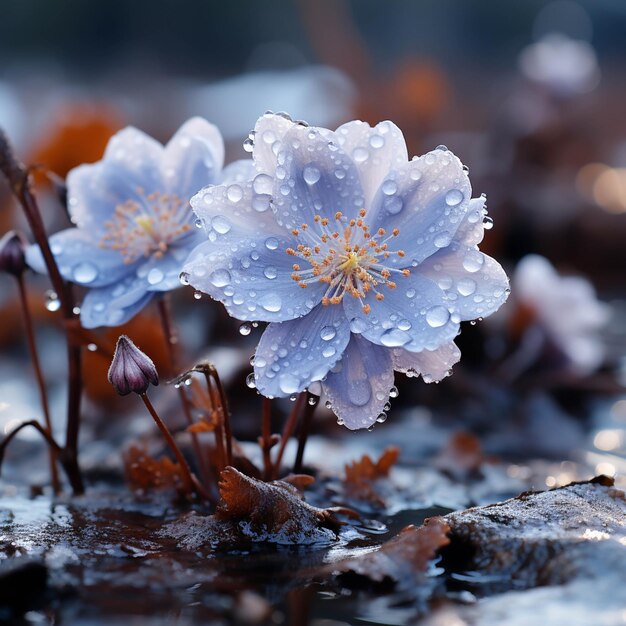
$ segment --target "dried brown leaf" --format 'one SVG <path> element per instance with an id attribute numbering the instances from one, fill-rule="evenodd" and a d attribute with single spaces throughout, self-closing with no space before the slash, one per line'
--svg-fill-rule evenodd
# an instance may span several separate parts
<path id="1" fill-rule="evenodd" d="M 449 543 L 448 534 L 450 528 L 442 517 L 434 517 L 426 520 L 420 528 L 410 525 L 401 530 L 399 534 L 384 544 L 376 551 L 342 561 L 333 565 L 332 570 L 344 573 L 351 572 L 379 583 L 389 579 L 397 582 L 415 578 L 425 572 L 429 563 L 436 555 L 438 550 Z"/>
<path id="2" fill-rule="evenodd" d="M 179 465 L 167 457 L 156 459 L 152 457 L 144 450 L 137 446 L 131 446 L 123 455 L 126 480 L 132 488 L 146 490 L 170 488 L 181 490 L 184 484 Z"/>
<path id="3" fill-rule="evenodd" d="M 495 459 L 484 454 L 479 440 L 475 435 L 465 432 L 457 432 L 452 435 L 435 460 L 436 467 L 458 479 L 464 479 L 478 474 L 485 463 L 494 463 Z"/>
<path id="4" fill-rule="evenodd" d="M 374 482 L 379 479 L 387 477 L 391 468 L 397 461 L 400 451 L 397 447 L 390 446 L 385 449 L 379 459 L 375 463 L 368 454 L 363 455 L 360 459 L 345 466 L 345 477 L 344 481 L 347 493 L 352 497 L 361 500 L 366 500 L 378 505 L 383 506 L 384 502 L 382 498 L 376 491 Z"/>

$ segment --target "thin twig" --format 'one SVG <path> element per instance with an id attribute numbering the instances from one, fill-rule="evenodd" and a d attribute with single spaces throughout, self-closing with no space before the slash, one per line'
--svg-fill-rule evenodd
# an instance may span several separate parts
<path id="1" fill-rule="evenodd" d="M 209 496 L 201 485 L 197 481 L 193 479 L 191 470 L 185 458 L 170 432 L 154 408 L 146 393 L 140 396 L 160 431 L 164 437 L 170 449 L 177 459 L 183 478 L 186 488 L 190 491 L 196 491 L 201 497 L 209 499 Z"/>
<path id="2" fill-rule="evenodd" d="M 306 392 L 301 392 L 298 397 L 285 423 L 281 437 L 280 445 L 277 456 L 274 462 L 274 478 L 278 478 L 285 448 L 289 439 L 294 432 L 297 421 L 298 415 L 301 411 L 302 405 L 306 397 Z"/>
<path id="3" fill-rule="evenodd" d="M 8 445 L 15 436 L 25 427 L 31 426 L 37 430 L 44 438 L 50 447 L 59 455 L 63 455 L 63 450 L 57 443 L 49 432 L 36 420 L 30 420 L 21 423 L 8 433 L 0 443 L 0 472 L 2 465 L 5 452 Z"/>
<path id="4" fill-rule="evenodd" d="M 18 274 L 16 278 L 18 285 L 21 303 L 27 342 L 38 388 L 46 427 L 49 434 L 53 435 L 47 392 L 43 376 L 37 348 L 34 335 L 32 318 L 29 305 L 23 274 Z M 59 494 L 61 490 L 58 473 L 57 464 L 57 456 L 52 446 L 49 450 L 50 473 L 53 490 L 55 494 Z"/>
<path id="5" fill-rule="evenodd" d="M 308 391 L 306 393 L 306 401 L 304 413 L 300 426 L 298 437 L 298 447 L 293 472 L 297 474 L 301 473 L 305 447 L 308 437 L 311 421 L 317 405 L 317 401 L 311 404 L 311 399 L 316 397 Z"/>

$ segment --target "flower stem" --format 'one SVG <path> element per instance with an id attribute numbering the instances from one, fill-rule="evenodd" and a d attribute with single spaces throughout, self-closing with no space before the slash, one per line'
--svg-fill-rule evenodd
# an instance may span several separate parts
<path id="1" fill-rule="evenodd" d="M 263 476 L 264 480 L 268 480 L 272 477 L 273 471 L 271 456 L 271 399 L 264 397 L 263 400 L 262 423 L 262 435 L 260 439 L 260 442 L 263 455 Z"/>
<path id="2" fill-rule="evenodd" d="M 191 471 L 185 458 L 170 432 L 154 408 L 146 393 L 142 393 L 141 397 L 148 411 L 165 439 L 168 446 L 178 461 L 185 486 L 190 492 L 195 490 L 201 497 L 209 497 L 197 481 L 193 479 Z"/>
<path id="3" fill-rule="evenodd" d="M 37 348 L 34 335 L 33 325 L 23 274 L 19 274 L 16 278 L 18 284 L 27 342 L 38 388 L 46 427 L 49 434 L 52 435 L 52 426 L 46 387 L 42 372 Z M 50 474 L 53 490 L 55 494 L 59 494 L 61 490 L 58 474 L 57 465 L 57 454 L 53 447 L 49 447 L 49 452 Z"/>
<path id="4" fill-rule="evenodd" d="M 281 437 L 280 445 L 277 456 L 274 462 L 274 479 L 278 478 L 285 448 L 289 439 L 294 432 L 297 421 L 298 415 L 300 412 L 304 401 L 306 397 L 306 392 L 301 392 L 298 397 L 285 423 Z"/>
<path id="5" fill-rule="evenodd" d="M 162 331 L 168 355 L 170 368 L 170 375 L 173 379 L 179 372 L 179 360 L 178 339 L 170 309 L 168 294 L 164 294 L 157 299 L 157 304 Z M 196 433 L 191 433 L 192 444 L 197 461 L 199 469 L 203 479 L 208 486 L 211 482 L 209 469 L 198 437 Z M 177 389 L 184 415 L 188 425 L 192 424 L 193 420 L 190 403 L 182 384 Z"/>
<path id="6" fill-rule="evenodd" d="M 302 472 L 302 467 L 304 452 L 309 432 L 311 421 L 317 405 L 317 402 L 311 403 L 311 399 L 316 397 L 308 391 L 306 393 L 306 401 L 304 413 L 299 431 L 298 440 L 298 447 L 293 471 L 296 475 Z"/>
<path id="7" fill-rule="evenodd" d="M 64 282 L 52 253 L 40 211 L 31 188 L 30 172 L 15 156 L 5 133 L 0 128 L 0 169 L 7 179 L 14 195 L 22 207 L 33 236 L 39 246 L 52 284 L 60 301 L 62 314 L 66 324 L 71 324 L 76 316 L 74 312 L 75 302 L 71 286 Z M 68 368 L 68 396 L 66 434 L 66 442 L 64 450 L 67 466 L 70 472 L 73 492 L 77 495 L 85 492 L 78 463 L 78 442 L 80 423 L 80 407 L 82 391 L 81 346 L 75 345 L 66 329 Z"/>

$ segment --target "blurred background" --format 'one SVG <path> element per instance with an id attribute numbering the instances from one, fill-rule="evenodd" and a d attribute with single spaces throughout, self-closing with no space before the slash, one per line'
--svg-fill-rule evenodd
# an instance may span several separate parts
<path id="1" fill-rule="evenodd" d="M 64 177 L 73 166 L 99 159 L 111 134 L 129 123 L 164 141 L 191 115 L 201 115 L 219 126 L 227 143 L 227 160 L 246 157 L 241 144 L 264 110 L 287 111 L 295 118 L 331 128 L 356 117 L 372 123 L 391 118 L 404 132 L 411 156 L 445 143 L 469 168 L 475 194 L 487 193 L 489 213 L 495 224 L 480 247 L 503 263 L 513 277 L 518 260 L 530 253 L 546 256 L 559 272 L 586 276 L 610 308 L 608 321 L 594 338 L 604 355 L 591 369 L 608 374 L 590 386 L 587 370 L 556 397 L 561 411 L 577 404 L 583 390 L 595 401 L 606 392 L 617 393 L 604 406 L 601 424 L 589 424 L 589 413 L 570 420 L 587 437 L 590 430 L 592 453 L 624 450 L 626 409 L 619 396 L 626 345 L 626 87 L 626 4 L 621 0 L 569 0 L 509 2 L 490 0 L 394 0 L 326 0 L 210 2 L 203 0 L 91 0 L 1 0 L 0 27 L 0 124 L 12 139 L 22 160 Z M 195 303 L 188 290 L 178 290 L 175 303 L 184 342 L 194 356 L 212 345 L 212 355 L 228 374 L 250 370 L 247 361 L 258 335 L 240 338 L 235 324 L 207 299 Z M 0 275 L 0 429 L 39 412 L 28 378 L 15 375 L 15 363 L 27 362 L 14 286 L 9 278 Z M 484 372 L 518 350 L 520 316 L 509 313 L 498 323 L 466 329 L 460 341 L 466 369 Z M 59 416 L 63 414 L 63 349 L 53 313 L 44 308 L 46 280 L 31 280 L 41 346 Z M 97 355 L 87 355 L 89 411 L 101 414 L 116 404 L 105 378 L 107 362 Z M 486 392 L 487 401 L 454 414 L 474 416 L 465 423 L 479 432 L 510 414 Z M 48 176 L 38 174 L 38 192 L 51 232 L 68 225 Z M 0 180 L 0 232 L 24 223 Z M 434 406 L 436 392 L 414 384 L 398 401 L 400 407 L 417 402 Z M 150 325 L 140 321 L 128 332 L 144 347 L 149 338 Z M 561 458 L 581 443 L 574 436 L 550 451 Z M 536 429 L 515 431 L 531 438 L 551 437 L 542 418 Z M 570 314 L 565 299 L 553 304 L 556 317 Z M 242 405 L 256 406 L 254 393 L 243 389 Z M 504 307 L 519 312 L 525 308 L 513 301 Z M 162 358 L 156 341 L 152 356 Z"/>

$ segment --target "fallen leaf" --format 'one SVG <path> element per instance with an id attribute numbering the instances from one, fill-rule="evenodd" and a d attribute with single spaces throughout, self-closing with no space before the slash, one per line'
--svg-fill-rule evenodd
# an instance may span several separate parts
<path id="1" fill-rule="evenodd" d="M 375 481 L 388 476 L 391 468 L 396 462 L 399 456 L 400 450 L 396 447 L 387 447 L 379 458 L 375 463 L 368 454 L 363 455 L 360 459 L 345 466 L 345 477 L 344 482 L 347 494 L 351 497 L 360 500 L 368 501 L 380 506 L 384 506 L 384 500 L 380 494 L 376 491 Z"/>
<path id="2" fill-rule="evenodd" d="M 152 457 L 144 450 L 137 446 L 132 446 L 123 454 L 123 459 L 126 479 L 132 489 L 150 490 L 154 489 L 173 488 L 177 490 L 183 489 L 184 482 L 178 464 L 167 457 L 156 459 Z"/>

